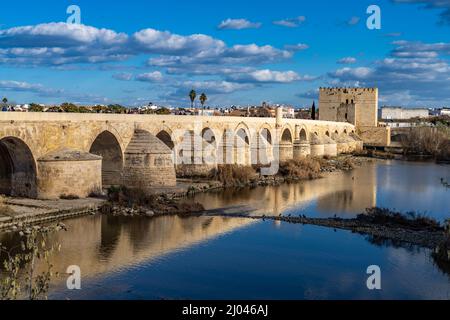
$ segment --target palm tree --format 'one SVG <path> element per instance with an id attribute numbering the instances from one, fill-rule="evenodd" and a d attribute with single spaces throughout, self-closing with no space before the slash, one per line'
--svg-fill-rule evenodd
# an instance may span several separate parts
<path id="1" fill-rule="evenodd" d="M 2 100 L 2 101 L 5 105 L 8 101 L 8 100 L 5 96 Z"/>
<path id="2" fill-rule="evenodd" d="M 191 102 L 191 108 L 193 108 L 194 104 L 194 102 L 196 98 L 197 95 L 195 90 L 193 89 L 192 89 L 189 94 L 189 95 Z"/>
<path id="3" fill-rule="evenodd" d="M 204 110 L 204 105 L 208 99 L 205 93 L 202 93 L 199 99 L 200 99 L 200 101 L 202 106 L 203 112 Z"/>

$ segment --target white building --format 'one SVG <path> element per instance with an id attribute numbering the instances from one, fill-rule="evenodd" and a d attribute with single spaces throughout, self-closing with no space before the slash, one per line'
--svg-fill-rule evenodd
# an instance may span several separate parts
<path id="1" fill-rule="evenodd" d="M 392 107 L 382 107 L 380 113 L 380 120 L 408 120 L 414 118 L 429 118 L 429 110 L 426 108 L 412 108 Z"/>
<path id="2" fill-rule="evenodd" d="M 450 116 L 450 108 L 443 108 L 442 110 L 441 108 L 440 115 L 446 115 Z"/>

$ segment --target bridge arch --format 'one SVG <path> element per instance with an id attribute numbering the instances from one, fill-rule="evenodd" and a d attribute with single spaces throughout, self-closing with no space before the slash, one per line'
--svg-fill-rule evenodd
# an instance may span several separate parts
<path id="1" fill-rule="evenodd" d="M 245 127 L 238 127 L 234 135 L 234 160 L 236 164 L 241 165 L 251 165 L 251 154 L 250 143 L 251 139 L 250 134 L 248 128 L 246 131 Z"/>
<path id="2" fill-rule="evenodd" d="M 156 134 L 156 137 L 164 143 L 169 149 L 174 150 L 175 144 L 172 138 L 172 136 L 171 132 L 163 129 Z"/>
<path id="3" fill-rule="evenodd" d="M 281 142 L 285 142 L 285 143 L 289 142 L 292 143 L 293 141 L 293 137 L 292 130 L 289 128 L 287 127 L 283 129 L 281 136 Z"/>
<path id="4" fill-rule="evenodd" d="M 206 128 L 203 128 L 201 133 L 202 143 L 202 163 L 205 164 L 213 165 L 217 163 L 217 140 L 218 138 L 214 131 L 210 128 L 208 127 L 204 127 Z"/>
<path id="5" fill-rule="evenodd" d="M 257 136 L 257 140 L 256 157 L 258 164 L 262 164 L 265 165 L 270 164 L 273 160 L 273 136 L 271 131 L 271 127 L 265 123 L 259 130 Z"/>
<path id="6" fill-rule="evenodd" d="M 28 145 L 22 140 L 16 137 L 9 136 L 1 139 L 0 142 L 0 194 L 23 197 L 33 198 L 37 198 L 37 172 L 35 159 Z"/>
<path id="7" fill-rule="evenodd" d="M 286 127 L 282 130 L 281 134 L 279 146 L 279 160 L 282 161 L 287 161 L 293 159 L 293 144 L 294 138 L 292 129 L 290 127 Z"/>
<path id="8" fill-rule="evenodd" d="M 114 134 L 107 130 L 105 130 L 96 137 L 90 148 L 89 152 L 102 157 L 102 184 L 104 188 L 121 185 L 123 172 L 123 152 L 119 142 Z"/>
<path id="9" fill-rule="evenodd" d="M 301 142 L 305 142 L 308 141 L 308 134 L 305 128 L 301 128 L 299 135 L 299 139 Z"/>

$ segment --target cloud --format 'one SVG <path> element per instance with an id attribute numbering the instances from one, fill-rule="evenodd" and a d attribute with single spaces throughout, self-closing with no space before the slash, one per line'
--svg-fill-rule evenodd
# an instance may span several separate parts
<path id="1" fill-rule="evenodd" d="M 297 97 L 307 99 L 311 99 L 313 100 L 318 99 L 319 95 L 319 88 L 311 90 L 297 94 Z"/>
<path id="2" fill-rule="evenodd" d="M 276 25 L 285 27 L 294 28 L 298 27 L 306 21 L 306 17 L 304 16 L 299 16 L 295 18 L 290 18 L 281 20 L 273 21 L 273 24 Z"/>
<path id="3" fill-rule="evenodd" d="M 220 64 L 253 63 L 265 63 L 292 57 L 292 53 L 269 46 L 259 46 L 255 44 L 227 46 L 223 41 L 204 34 L 178 35 L 170 32 L 151 29 L 141 30 L 130 36 L 126 34 L 104 29 L 98 29 L 90 26 L 61 23 L 50 23 L 33 26 L 17 27 L 0 31 L 0 63 L 16 65 L 48 65 L 59 66 L 71 64 L 112 62 L 125 60 L 141 54 L 160 55 L 159 59 L 169 64 L 170 62 L 206 64 L 216 63 Z"/>
<path id="4" fill-rule="evenodd" d="M 290 45 L 285 45 L 284 48 L 286 50 L 295 52 L 300 51 L 301 51 L 305 50 L 309 48 L 309 45 L 302 43 L 298 43 L 300 44 Z"/>
<path id="5" fill-rule="evenodd" d="M 194 89 L 200 91 L 206 91 L 213 94 L 226 94 L 234 92 L 240 90 L 245 89 L 249 89 L 253 87 L 252 85 L 232 82 L 228 81 L 186 81 L 181 84 L 181 88 L 186 89 Z"/>
<path id="6" fill-rule="evenodd" d="M 231 80 L 242 83 L 289 83 L 297 81 L 311 81 L 317 79 L 308 75 L 302 76 L 293 71 L 286 71 L 284 72 L 265 69 L 266 70 L 259 70 L 248 73 L 244 73 L 231 75 L 227 78 Z"/>
<path id="7" fill-rule="evenodd" d="M 228 19 L 223 21 L 218 25 L 218 29 L 225 30 L 227 29 L 230 30 L 255 29 L 260 28 L 262 24 L 261 23 L 257 23 L 251 22 L 245 19 Z"/>
<path id="8" fill-rule="evenodd" d="M 154 72 L 140 74 L 135 77 L 135 78 L 137 81 L 146 82 L 158 82 L 162 80 L 163 78 L 163 77 L 162 73 L 158 71 L 154 71 Z"/>
<path id="9" fill-rule="evenodd" d="M 339 64 L 353 64 L 357 62 L 357 59 L 353 57 L 345 57 L 340 59 L 336 62 Z"/>
<path id="10" fill-rule="evenodd" d="M 219 40 L 207 35 L 199 34 L 194 34 L 186 36 L 175 34 L 168 31 L 161 31 L 149 28 L 137 32 L 132 35 L 130 44 L 133 49 L 139 53 L 146 53 L 168 55 L 199 55 L 206 56 L 213 55 L 224 50 L 227 45 L 221 40 Z"/>
<path id="11" fill-rule="evenodd" d="M 429 9 L 441 9 L 440 16 L 440 23 L 446 25 L 450 25 L 450 0 L 390 0 L 395 3 L 406 4 L 419 4 L 424 5 L 424 8 Z"/>
<path id="12" fill-rule="evenodd" d="M 2 90 L 16 92 L 28 92 L 38 94 L 36 95 L 40 97 L 53 98 L 57 98 L 61 102 L 70 100 L 76 103 L 106 103 L 108 99 L 99 95 L 89 94 L 80 94 L 66 91 L 62 89 L 58 89 L 50 88 L 46 87 L 41 84 L 31 83 L 21 81 L 9 80 L 0 80 L 0 89 Z"/>
<path id="13" fill-rule="evenodd" d="M 373 71 L 372 69 L 364 67 L 353 68 L 349 68 L 347 67 L 345 68 L 339 69 L 334 72 L 335 73 L 330 73 L 330 76 L 334 78 L 338 78 L 341 80 L 360 80 L 365 79 L 369 77 Z"/>
<path id="14" fill-rule="evenodd" d="M 114 73 L 112 77 L 117 80 L 126 81 L 130 81 L 133 77 L 134 76 L 130 73 L 116 73 L 115 75 Z"/>
<path id="15" fill-rule="evenodd" d="M 46 89 L 43 85 L 39 84 L 33 84 L 26 82 L 17 81 L 11 80 L 0 80 L 0 89 L 10 91 L 32 92 L 35 93 L 45 93 L 49 91 L 50 91 L 50 89 Z"/>
<path id="16" fill-rule="evenodd" d="M 73 63 L 93 63 L 124 60 L 129 57 L 130 52 L 125 48 L 129 37 L 125 34 L 105 29 L 98 29 L 90 26 L 61 23 L 49 23 L 32 26 L 16 27 L 4 30 L 0 30 L 0 63 L 36 65 L 59 65 Z"/>
<path id="17" fill-rule="evenodd" d="M 206 71 L 206 74 L 212 74 L 211 70 L 222 70 L 227 67 L 231 68 L 235 68 L 239 66 L 258 65 L 286 60 L 293 56 L 293 52 L 275 48 L 269 45 L 263 46 L 259 46 L 255 44 L 247 45 L 235 45 L 231 47 L 224 47 L 220 50 L 217 50 L 213 52 L 190 55 L 161 56 L 148 59 L 148 65 L 155 67 L 163 67 L 171 69 L 171 72 L 182 73 L 183 70 L 189 72 L 195 69 Z"/>
<path id="18" fill-rule="evenodd" d="M 352 26 L 358 24 L 360 22 L 361 18 L 356 16 L 351 17 L 347 22 L 347 25 Z"/>
<path id="19" fill-rule="evenodd" d="M 342 68 L 328 74 L 333 84 L 336 85 L 351 84 L 361 86 L 376 86 L 380 88 L 380 91 L 384 96 L 399 97 L 399 93 L 407 94 L 411 96 L 416 100 L 416 104 L 446 104 L 450 103 L 450 81 L 449 77 L 450 69 L 448 58 L 450 51 L 450 43 L 431 43 L 400 41 L 393 42 L 394 47 L 386 58 L 373 62 L 370 67 L 346 68 Z M 392 103 L 403 104 L 407 102 L 399 100 Z"/>

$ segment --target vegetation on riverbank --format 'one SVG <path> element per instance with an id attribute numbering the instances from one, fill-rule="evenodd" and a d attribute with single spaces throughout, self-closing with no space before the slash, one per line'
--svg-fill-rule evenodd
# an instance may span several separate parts
<path id="1" fill-rule="evenodd" d="M 444 226 L 435 220 L 416 213 L 403 213 L 381 208 L 369 208 L 363 213 L 352 219 L 345 219 L 337 217 L 331 218 L 311 218 L 301 215 L 295 217 L 290 215 L 286 216 L 281 215 L 277 216 L 253 216 L 245 213 L 229 215 L 218 212 L 210 212 L 205 214 L 212 216 L 220 216 L 279 221 L 298 224 L 322 226 L 323 227 L 346 230 L 365 235 L 377 240 L 382 239 L 389 240 L 393 242 L 419 246 L 435 250 L 440 247 L 445 248 L 438 252 L 448 252 L 449 235 Z M 441 260 L 439 261 L 450 262 L 447 260 Z"/>
<path id="2" fill-rule="evenodd" d="M 165 194 L 159 195 L 149 193 L 142 189 L 138 188 L 129 188 L 121 186 L 123 187 L 112 187 L 108 189 L 108 202 L 103 205 L 99 210 L 104 214 L 108 214 L 130 216 L 145 216 L 150 217 L 167 214 L 184 214 L 200 212 L 204 210 L 204 207 L 198 203 L 192 203 L 168 198 Z"/>
<path id="3" fill-rule="evenodd" d="M 14 213 L 12 209 L 6 203 L 6 198 L 2 195 L 0 195 L 0 215 L 9 216 L 13 214 Z"/>
<path id="4" fill-rule="evenodd" d="M 316 179 L 321 177 L 321 173 L 341 170 L 345 171 L 353 169 L 362 162 L 361 158 L 358 160 L 351 156 L 344 156 L 319 158 L 313 157 L 308 157 L 296 160 L 291 160 L 280 162 L 278 170 L 276 174 L 272 176 L 264 176 L 261 174 L 263 165 L 258 165 L 248 166 L 233 164 L 219 165 L 214 169 L 207 170 L 203 172 L 196 171 L 192 166 L 178 166 L 177 171 L 177 177 L 180 178 L 201 180 L 218 181 L 225 187 L 238 187 L 257 184 L 261 183 L 265 185 L 271 180 L 275 183 L 284 182 Z"/>
<path id="5" fill-rule="evenodd" d="M 58 276 L 58 272 L 53 271 L 53 265 L 50 261 L 50 258 L 53 254 L 61 249 L 59 244 L 47 242 L 48 235 L 66 229 L 64 224 L 59 223 L 55 225 L 44 227 L 35 226 L 29 227 L 24 226 L 21 230 L 17 230 L 20 240 L 20 247 L 7 248 L 0 243 L 0 252 L 1 262 L 4 269 L 0 284 L 0 300 L 12 300 L 23 299 L 32 300 L 47 299 L 51 279 Z M 37 272 L 39 265 L 43 265 L 42 272 Z"/>
<path id="6" fill-rule="evenodd" d="M 397 227 L 415 230 L 443 231 L 444 229 L 439 222 L 434 219 L 419 213 L 413 212 L 409 212 L 403 213 L 384 208 L 375 207 L 366 209 L 366 212 L 358 215 L 357 219 L 362 222 L 391 227 Z"/>
<path id="7" fill-rule="evenodd" d="M 410 129 L 410 132 L 401 139 L 401 144 L 405 155 L 415 155 L 430 156 L 439 161 L 450 161 L 450 127 L 418 127 Z"/>

